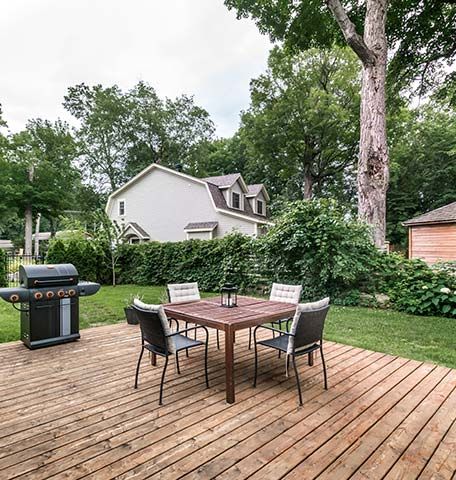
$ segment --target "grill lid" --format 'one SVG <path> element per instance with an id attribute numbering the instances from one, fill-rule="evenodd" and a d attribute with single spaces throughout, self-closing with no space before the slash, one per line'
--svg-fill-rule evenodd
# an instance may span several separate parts
<path id="1" fill-rule="evenodd" d="M 78 273 L 73 264 L 58 264 L 56 265 L 21 265 L 19 269 L 19 279 L 21 286 L 28 288 L 37 288 L 64 285 L 76 285 L 78 282 Z"/>

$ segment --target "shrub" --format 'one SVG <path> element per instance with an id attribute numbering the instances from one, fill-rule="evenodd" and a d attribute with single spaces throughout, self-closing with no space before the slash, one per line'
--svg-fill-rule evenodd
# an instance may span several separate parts
<path id="1" fill-rule="evenodd" d="M 151 284 L 159 284 L 197 281 L 202 290 L 218 290 L 222 284 L 229 281 L 234 283 L 242 289 L 246 289 L 251 285 L 252 259 L 253 240 L 240 234 L 232 234 L 221 239 L 209 240 L 193 240 L 163 243 L 153 242 L 136 245 L 121 245 L 119 280 L 122 283 Z"/>
<path id="2" fill-rule="evenodd" d="M 269 276 L 272 280 L 293 283 L 301 283 L 303 287 L 303 298 L 307 300 L 318 299 L 325 295 L 336 297 L 351 290 L 356 290 L 370 272 L 369 267 L 378 253 L 372 244 L 370 233 L 366 226 L 346 216 L 334 200 L 315 200 L 313 201 L 300 201 L 289 204 L 284 214 L 260 241 L 263 259 Z"/>
<path id="3" fill-rule="evenodd" d="M 98 281 L 105 283 L 109 277 L 109 270 L 103 262 L 101 257 L 100 250 L 106 247 L 96 240 L 88 240 L 81 236 L 76 234 L 64 239 L 57 239 L 51 240 L 49 246 L 46 258 L 46 263 L 72 263 L 78 271 L 80 279 L 91 281 Z"/>
<path id="4" fill-rule="evenodd" d="M 5 251 L 1 250 L 0 251 L 0 287 L 6 287 L 7 285 L 7 267 L 6 260 L 7 260 Z"/>

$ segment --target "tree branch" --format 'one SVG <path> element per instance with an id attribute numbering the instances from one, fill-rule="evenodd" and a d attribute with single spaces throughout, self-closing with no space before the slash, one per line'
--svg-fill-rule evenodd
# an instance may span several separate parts
<path id="1" fill-rule="evenodd" d="M 358 56 L 365 66 L 370 66 L 375 64 L 376 57 L 373 51 L 368 48 L 364 41 L 363 37 L 357 33 L 355 26 L 348 16 L 340 0 L 324 0 L 331 11 L 337 22 L 342 32 L 347 43 Z"/>

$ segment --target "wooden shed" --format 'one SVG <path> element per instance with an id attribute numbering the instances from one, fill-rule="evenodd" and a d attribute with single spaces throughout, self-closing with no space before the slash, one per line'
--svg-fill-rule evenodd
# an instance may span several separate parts
<path id="1" fill-rule="evenodd" d="M 402 224 L 408 228 L 409 242 L 409 258 L 419 258 L 430 264 L 440 261 L 456 261 L 456 202 L 449 204 L 409 220 Z"/>

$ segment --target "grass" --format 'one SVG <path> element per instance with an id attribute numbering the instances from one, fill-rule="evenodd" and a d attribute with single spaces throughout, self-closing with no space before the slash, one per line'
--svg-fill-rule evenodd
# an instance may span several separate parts
<path id="1" fill-rule="evenodd" d="M 442 317 L 427 317 L 415 316 L 389 310 L 381 310 L 357 307 L 342 307 L 332 306 L 325 327 L 325 338 L 337 342 L 408 358 L 435 363 L 456 368 L 456 320 Z M 150 303 L 160 303 L 166 301 L 165 287 L 122 285 L 115 287 L 104 286 L 97 295 L 80 299 L 80 328 L 125 321 L 123 309 L 126 301 L 131 294 L 140 294 L 144 301 Z M 19 314 L 8 304 L 3 301 L 0 305 L 0 342 L 19 340 Z M 215 295 L 206 292 L 203 296 Z"/>

